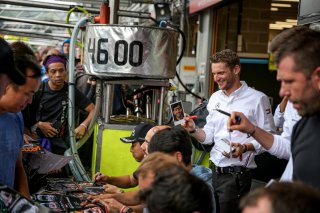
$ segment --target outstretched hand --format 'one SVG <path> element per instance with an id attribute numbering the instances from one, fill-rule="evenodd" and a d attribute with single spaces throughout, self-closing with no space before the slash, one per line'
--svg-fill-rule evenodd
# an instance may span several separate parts
<path id="1" fill-rule="evenodd" d="M 75 135 L 76 139 L 80 139 L 85 135 L 86 131 L 86 127 L 85 127 L 81 125 L 79 125 L 75 130 Z"/>
<path id="2" fill-rule="evenodd" d="M 104 192 L 110 194 L 120 193 L 121 191 L 119 188 L 113 185 L 109 184 L 105 184 L 104 186 L 103 184 Z"/>
<path id="3" fill-rule="evenodd" d="M 242 132 L 243 133 L 249 133 L 253 131 L 251 130 L 255 128 L 255 127 L 248 119 L 243 113 L 239 112 L 232 112 L 231 115 L 228 120 L 227 127 L 229 131 L 237 130 Z M 238 118 L 239 116 L 240 118 L 240 119 Z"/>
<path id="4" fill-rule="evenodd" d="M 116 200 L 112 198 L 107 199 L 105 198 L 97 198 L 93 200 L 92 199 L 92 203 L 99 203 L 103 205 L 107 209 L 109 213 L 116 213 L 121 212 L 121 209 L 124 205 Z"/>
<path id="5" fill-rule="evenodd" d="M 195 131 L 195 124 L 193 120 L 194 119 L 191 119 L 189 115 L 185 114 L 184 119 L 185 121 L 183 125 L 182 123 L 182 127 L 188 131 L 189 132 L 193 131 L 194 129 Z"/>
<path id="6" fill-rule="evenodd" d="M 107 182 L 108 176 L 103 174 L 99 172 L 97 172 L 94 176 L 93 180 L 95 184 L 100 185 L 106 184 Z"/>

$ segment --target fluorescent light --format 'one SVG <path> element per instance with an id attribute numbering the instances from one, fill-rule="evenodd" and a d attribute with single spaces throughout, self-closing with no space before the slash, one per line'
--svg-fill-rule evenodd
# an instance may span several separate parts
<path id="1" fill-rule="evenodd" d="M 269 24 L 269 29 L 270 27 L 281 28 L 279 27 L 286 28 L 292 28 L 294 25 L 287 23 L 285 24 Z"/>
<path id="2" fill-rule="evenodd" d="M 271 11 L 278 11 L 278 8 L 272 7 L 271 6 Z"/>
<path id="3" fill-rule="evenodd" d="M 295 19 L 286 19 L 286 22 L 295 23 L 297 23 L 297 20 Z"/>
<path id="4" fill-rule="evenodd" d="M 291 7 L 291 4 L 287 4 L 277 3 L 271 3 L 271 6 L 274 7 Z"/>
<path id="5" fill-rule="evenodd" d="M 52 0 L 30 0 L 28 1 L 38 2 L 42 2 L 55 4 L 66 5 L 74 5 L 74 6 L 78 4 L 75 2 L 67 2 Z"/>
<path id="6" fill-rule="evenodd" d="M 277 21 L 274 23 L 281 25 L 289 25 L 296 26 L 297 24 L 298 23 L 290 22 Z"/>
<path id="7" fill-rule="evenodd" d="M 269 29 L 274 30 L 283 30 L 284 28 L 280 26 L 269 26 Z"/>

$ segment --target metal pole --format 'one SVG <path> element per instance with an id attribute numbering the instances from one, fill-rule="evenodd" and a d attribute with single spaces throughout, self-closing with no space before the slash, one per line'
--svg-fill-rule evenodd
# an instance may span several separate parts
<path id="1" fill-rule="evenodd" d="M 68 11 L 74 6 L 72 5 L 66 5 L 56 4 L 41 2 L 30 1 L 12 0 L 1 0 L 1 4 L 7 4 L 14 5 L 31 7 L 42 8 L 60 10 Z M 99 9 L 91 8 L 87 8 L 83 7 L 84 9 L 90 13 L 95 14 L 99 14 L 100 10 Z M 77 5 L 77 6 L 82 7 L 81 5 Z"/>
<path id="2" fill-rule="evenodd" d="M 104 88 L 103 91 L 103 99 L 105 103 L 104 110 L 103 108 L 104 113 L 103 113 L 105 117 L 104 118 L 104 122 L 107 124 L 111 123 L 110 122 L 110 117 L 112 113 L 113 107 L 113 99 L 114 89 L 114 85 L 112 84 L 107 83 Z M 109 1 L 110 13 L 110 24 L 116 24 L 118 23 L 118 19 L 117 12 L 119 8 L 119 1 L 117 0 L 111 0 Z"/>
<path id="3" fill-rule="evenodd" d="M 36 20 L 24 19 L 16 18 L 12 17 L 0 16 L 0 20 L 10 21 L 17 22 L 27 23 L 34 24 L 43 25 L 59 27 L 69 28 L 73 28 L 74 26 L 75 25 L 59 23 L 43 21 Z"/>
<path id="4" fill-rule="evenodd" d="M 156 120 L 156 116 L 159 108 L 157 107 L 159 106 L 157 102 L 159 97 L 159 90 L 153 90 L 153 94 L 152 107 L 152 120 Z"/>
<path id="5" fill-rule="evenodd" d="M 120 19 L 118 19 L 119 3 L 121 1 L 117 0 L 110 0 L 109 4 L 110 8 L 110 24 L 118 24 L 118 20 Z"/>
<path id="6" fill-rule="evenodd" d="M 76 146 L 77 150 L 81 148 L 87 141 L 90 136 L 94 130 L 94 125 L 97 118 L 100 113 L 101 99 L 101 80 L 99 79 L 97 79 L 96 88 L 96 93 L 95 103 L 94 114 L 89 124 L 85 135 L 78 141 L 77 140 Z M 70 148 L 64 153 L 71 153 Z"/>
<path id="7" fill-rule="evenodd" d="M 110 123 L 110 117 L 112 113 L 113 103 L 114 86 L 114 85 L 106 83 L 106 89 L 103 91 L 105 91 L 104 96 L 104 100 L 106 104 L 105 107 L 105 123 L 108 124 Z"/>
<path id="8" fill-rule="evenodd" d="M 62 41 L 69 37 L 70 36 L 66 36 L 54 34 L 54 35 L 43 33 L 27 32 L 15 31 L 11 30 L 1 29 L 1 33 L 4 34 L 19 36 L 22 36 L 35 38 L 39 38 L 51 40 L 60 40 Z"/>
<path id="9" fill-rule="evenodd" d="M 118 16 L 131 17 L 135 18 L 150 19 L 151 15 L 150 17 L 150 13 L 141 12 L 133 11 L 119 10 L 118 12 Z"/>
<path id="10" fill-rule="evenodd" d="M 185 0 L 182 0 L 182 6 L 183 10 L 180 17 L 180 29 L 183 33 L 184 32 L 184 28 L 185 14 L 186 7 L 185 4 L 186 6 Z M 183 39 L 181 33 L 179 36 L 179 40 L 178 53 L 181 54 L 183 45 Z M 181 67 L 181 64 L 180 62 L 177 68 L 177 72 L 180 76 Z M 177 89 L 179 92 L 180 87 L 180 83 L 178 79 L 177 84 Z"/>
<path id="11" fill-rule="evenodd" d="M 161 90 L 160 103 L 159 110 L 158 125 L 162 125 L 163 115 L 164 102 L 165 92 L 165 87 L 163 86 L 162 85 Z"/>
<path id="12" fill-rule="evenodd" d="M 75 106 L 75 79 L 74 75 L 75 61 L 70 59 L 76 58 L 75 57 L 75 47 L 77 39 L 77 36 L 80 30 L 80 27 L 83 27 L 90 20 L 88 17 L 84 17 L 79 20 L 75 26 L 72 34 L 70 43 L 69 64 L 69 78 L 68 97 L 69 101 L 68 106 L 68 124 L 70 129 L 69 130 L 69 136 L 71 152 L 75 159 L 71 161 L 69 165 L 71 166 L 73 165 L 77 168 L 73 168 L 78 171 L 74 174 L 76 179 L 79 181 L 85 180 L 90 181 L 90 179 L 86 173 L 81 163 L 81 161 L 77 153 L 75 136 L 74 132 L 75 128 L 75 122 L 74 124 L 75 118 L 75 110 L 74 112 Z"/>

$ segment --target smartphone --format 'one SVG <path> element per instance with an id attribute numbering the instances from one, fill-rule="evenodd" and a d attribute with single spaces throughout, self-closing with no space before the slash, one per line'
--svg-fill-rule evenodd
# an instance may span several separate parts
<path id="1" fill-rule="evenodd" d="M 228 154 L 232 154 L 230 153 L 234 151 L 234 148 L 232 148 L 230 142 L 226 141 L 228 140 L 223 139 L 221 140 L 220 140 L 216 142 L 215 141 L 215 146 L 217 146 L 216 149 L 217 147 L 224 152 L 226 152 Z"/>
<path id="2" fill-rule="evenodd" d="M 60 121 L 56 120 L 52 123 L 52 127 L 53 127 L 59 132 L 60 131 L 60 127 L 61 125 Z"/>

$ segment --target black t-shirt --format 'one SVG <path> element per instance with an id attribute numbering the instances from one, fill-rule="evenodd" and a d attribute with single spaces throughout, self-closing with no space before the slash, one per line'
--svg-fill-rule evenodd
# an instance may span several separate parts
<path id="1" fill-rule="evenodd" d="M 303 117 L 296 125 L 293 130 L 292 137 L 292 144 L 291 144 L 293 160 L 293 180 L 299 180 L 312 186 L 320 189 L 320 126 L 320 115 L 315 115 L 311 117 Z"/>
<path id="2" fill-rule="evenodd" d="M 48 122 L 52 122 L 54 127 L 59 130 L 61 129 L 61 134 L 58 136 L 62 137 L 64 135 L 64 131 L 62 131 L 65 127 L 67 121 L 68 103 L 68 86 L 66 83 L 61 90 L 55 91 L 57 90 L 51 90 L 48 83 L 44 83 L 44 86 L 41 86 L 38 92 L 35 94 L 32 108 L 31 114 L 35 115 L 34 119 L 36 123 L 39 121 Z M 75 101 L 76 113 L 80 109 L 84 110 L 92 102 L 75 87 Z M 42 131 L 38 131 L 39 136 L 43 136 Z"/>

